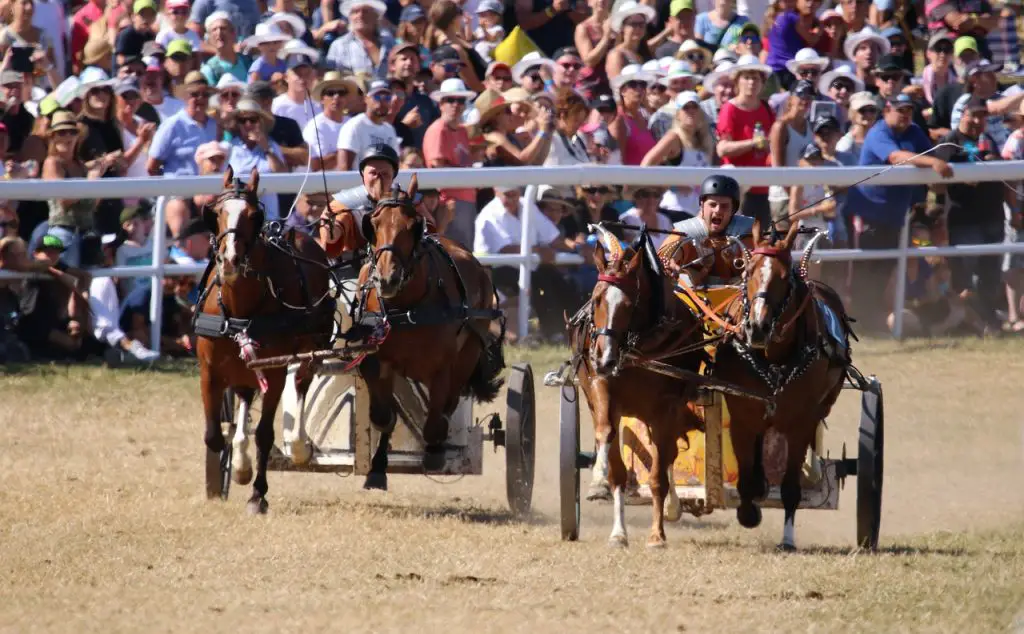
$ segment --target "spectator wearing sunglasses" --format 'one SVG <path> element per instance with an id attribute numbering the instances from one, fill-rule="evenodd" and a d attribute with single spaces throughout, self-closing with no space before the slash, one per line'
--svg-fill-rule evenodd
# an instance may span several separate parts
<path id="1" fill-rule="evenodd" d="M 729 47 L 737 56 L 751 54 L 751 55 L 760 56 L 763 49 L 763 44 L 760 29 L 754 22 L 748 22 L 738 26 L 730 27 L 730 33 L 726 33 L 726 40 L 730 42 Z"/>
<path id="2" fill-rule="evenodd" d="M 555 52 L 553 59 L 555 63 L 553 75 L 553 89 L 556 90 L 560 88 L 570 89 L 574 89 L 580 77 L 580 72 L 584 66 L 582 59 L 578 51 L 575 47 L 564 47 Z"/>
<path id="3" fill-rule="evenodd" d="M 786 63 L 787 70 L 798 82 L 803 81 L 811 84 L 813 94 L 811 98 L 815 100 L 819 98 L 817 88 L 821 76 L 829 66 L 830 60 L 826 57 L 820 56 L 814 49 L 804 48 L 797 52 L 796 56 Z M 789 98 L 792 93 L 788 91 L 775 93 L 767 101 L 778 117 L 789 103 Z"/>
<path id="4" fill-rule="evenodd" d="M 288 172 L 288 167 L 279 145 L 270 138 L 269 134 L 274 122 L 273 115 L 261 108 L 259 104 L 250 99 L 242 99 L 226 122 L 232 131 L 233 139 L 229 146 L 228 162 L 235 174 L 247 175 L 255 168 L 262 174 Z M 260 200 L 264 207 L 266 220 L 274 220 L 281 217 L 277 193 L 263 193 Z"/>
<path id="5" fill-rule="evenodd" d="M 648 25 L 654 22 L 657 16 L 653 7 L 630 0 L 624 0 L 612 14 L 610 20 L 612 30 L 620 34 L 618 44 L 606 55 L 605 70 L 608 78 L 611 83 L 628 67 L 634 65 L 641 65 L 652 56 L 647 44 L 647 35 Z"/>
<path id="6" fill-rule="evenodd" d="M 929 40 L 926 52 L 928 63 L 922 71 L 922 84 L 927 102 L 932 105 L 938 92 L 947 85 L 958 82 L 958 78 L 952 66 L 953 53 L 954 47 L 952 35 L 947 31 L 941 31 L 933 34 Z"/>
<path id="7" fill-rule="evenodd" d="M 356 84 L 349 78 L 336 71 L 328 71 L 312 91 L 312 99 L 320 103 L 323 111 L 314 117 L 303 130 L 303 137 L 309 148 L 311 158 L 311 170 L 334 169 L 337 161 L 337 145 L 342 126 L 347 119 L 345 111 L 345 102 L 351 93 L 358 91 Z"/>
<path id="8" fill-rule="evenodd" d="M 903 66 L 899 58 L 894 55 L 888 54 L 880 59 L 874 74 L 874 85 L 878 95 L 883 101 L 888 100 L 904 92 L 906 86 L 911 75 Z M 927 122 L 923 115 L 923 109 L 920 102 L 913 100 L 913 115 L 914 123 L 923 130 L 927 129 Z"/>
<path id="9" fill-rule="evenodd" d="M 794 10 L 787 10 L 777 17 L 768 32 L 769 50 L 765 61 L 772 68 L 773 72 L 779 74 L 782 85 L 788 89 L 798 78 L 788 63 L 796 58 L 798 52 L 808 47 L 816 49 L 820 47 L 827 50 L 828 46 L 828 38 L 815 16 L 822 0 L 797 0 Z"/>
<path id="10" fill-rule="evenodd" d="M 385 144 L 391 146 L 397 151 L 399 147 L 399 140 L 395 129 L 388 121 L 394 96 L 389 83 L 383 80 L 375 80 L 369 85 L 365 99 L 365 108 L 364 112 L 351 118 L 342 125 L 339 134 L 338 143 L 337 170 L 345 171 L 352 170 L 357 157 L 370 146 Z"/>
<path id="11" fill-rule="evenodd" d="M 469 167 L 472 161 L 468 132 L 462 124 L 462 119 L 468 101 L 476 97 L 475 93 L 467 88 L 461 79 L 451 78 L 442 82 L 440 89 L 433 92 L 430 97 L 440 105 L 441 117 L 427 129 L 423 142 L 423 152 L 428 168 Z M 449 188 L 441 191 L 441 195 L 452 211 L 449 223 L 438 217 L 438 224 L 447 227 L 444 235 L 466 246 L 472 245 L 474 237 L 474 220 L 476 216 L 476 191 L 471 188 Z"/>
<path id="12" fill-rule="evenodd" d="M 188 22 L 190 11 L 189 0 L 167 0 L 164 6 L 165 12 L 164 27 L 156 36 L 156 42 L 165 50 L 174 39 L 187 39 L 194 50 L 199 50 L 203 43 L 198 34 L 188 28 Z M 155 18 L 155 3 L 151 0 L 136 0 L 134 12 L 138 13 L 140 4 L 148 2 L 153 5 L 154 14 Z"/>
<path id="13" fill-rule="evenodd" d="M 966 35 L 975 37 L 979 46 L 979 53 L 984 57 L 990 57 L 986 37 L 988 33 L 998 27 L 999 19 L 993 10 L 992 4 L 987 0 L 926 0 L 925 7 L 929 30 L 933 32 L 946 29 L 958 36 Z"/>
<path id="14" fill-rule="evenodd" d="M 882 105 L 881 100 L 870 92 L 862 91 L 851 96 L 849 111 L 850 129 L 838 142 L 837 149 L 842 152 L 847 152 L 859 158 L 867 133 L 878 120 Z"/>

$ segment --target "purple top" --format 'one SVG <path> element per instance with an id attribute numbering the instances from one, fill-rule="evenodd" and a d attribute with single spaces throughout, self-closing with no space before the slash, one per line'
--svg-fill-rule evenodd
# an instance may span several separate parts
<path id="1" fill-rule="evenodd" d="M 799 14 L 795 11 L 787 11 L 776 18 L 775 22 L 768 33 L 769 50 L 767 55 L 766 62 L 775 72 L 786 70 L 785 62 L 794 58 L 796 53 L 806 45 L 797 31 L 796 26 L 799 20 Z"/>

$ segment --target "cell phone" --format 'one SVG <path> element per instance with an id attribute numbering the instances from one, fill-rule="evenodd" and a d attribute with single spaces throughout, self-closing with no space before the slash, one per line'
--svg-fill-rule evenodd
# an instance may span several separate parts
<path id="1" fill-rule="evenodd" d="M 34 64 L 31 58 L 35 51 L 34 47 L 12 46 L 11 70 L 23 73 L 34 73 Z"/>

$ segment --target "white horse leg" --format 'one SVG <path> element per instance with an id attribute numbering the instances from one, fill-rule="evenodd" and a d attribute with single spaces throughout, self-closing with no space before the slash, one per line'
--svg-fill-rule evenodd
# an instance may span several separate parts
<path id="1" fill-rule="evenodd" d="M 252 463 L 248 452 L 249 446 L 249 404 L 245 399 L 239 398 L 234 420 L 236 427 L 234 436 L 232 440 L 233 445 L 232 468 L 234 481 L 242 486 L 251 482 L 253 475 Z"/>
<path id="2" fill-rule="evenodd" d="M 794 517 L 790 516 L 784 520 L 784 525 L 782 543 L 782 547 L 786 549 L 796 550 L 795 537 L 795 524 Z"/>
<path id="3" fill-rule="evenodd" d="M 610 443 L 599 444 L 596 454 L 595 462 L 592 471 L 592 480 L 587 493 L 587 500 L 608 500 L 612 498 L 612 494 L 608 480 L 609 472 L 609 459 Z"/>
<path id="4" fill-rule="evenodd" d="M 305 393 L 299 393 L 297 382 L 297 375 L 301 368 L 302 364 L 292 364 L 288 369 L 282 400 L 283 422 L 282 420 L 283 442 L 288 448 L 293 464 L 300 466 L 308 464 L 312 456 L 312 449 L 307 436 L 306 427 Z"/>
<path id="5" fill-rule="evenodd" d="M 616 547 L 624 547 L 628 546 L 628 541 L 625 523 L 625 501 L 624 488 L 621 486 L 617 486 L 612 490 L 613 506 L 613 528 L 609 538 L 609 545 Z"/>
<path id="6" fill-rule="evenodd" d="M 667 470 L 668 474 L 668 488 L 666 495 L 664 506 L 664 520 L 674 522 L 678 521 L 681 517 L 682 512 L 681 505 L 676 489 L 676 484 L 674 478 L 674 465 L 670 465 Z"/>

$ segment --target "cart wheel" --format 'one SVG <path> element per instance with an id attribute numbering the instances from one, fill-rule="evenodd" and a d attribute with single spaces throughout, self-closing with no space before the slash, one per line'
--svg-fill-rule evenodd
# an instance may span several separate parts
<path id="1" fill-rule="evenodd" d="M 531 508 L 535 469 L 535 398 L 532 368 L 529 364 L 514 364 L 511 372 L 507 397 L 506 432 L 505 439 L 507 499 L 513 513 L 520 516 L 528 514 Z"/>
<path id="2" fill-rule="evenodd" d="M 579 463 L 580 439 L 578 389 L 573 385 L 562 385 L 560 392 L 560 440 L 559 475 L 561 530 L 563 540 L 575 541 L 579 538 L 580 516 L 580 476 Z"/>
<path id="3" fill-rule="evenodd" d="M 860 547 L 876 550 L 878 546 L 880 529 L 883 475 L 884 423 L 883 396 L 881 385 L 875 376 L 869 378 L 871 388 L 862 394 L 862 411 L 859 432 L 859 442 L 857 462 L 857 542 Z"/>
<path id="4" fill-rule="evenodd" d="M 206 481 L 207 497 L 211 499 L 217 497 L 228 500 L 231 480 L 233 449 L 233 438 L 236 427 L 234 420 L 234 414 L 236 410 L 236 399 L 232 390 L 228 389 L 224 393 L 221 411 L 221 423 L 226 423 L 225 444 L 219 455 L 206 450 Z"/>

